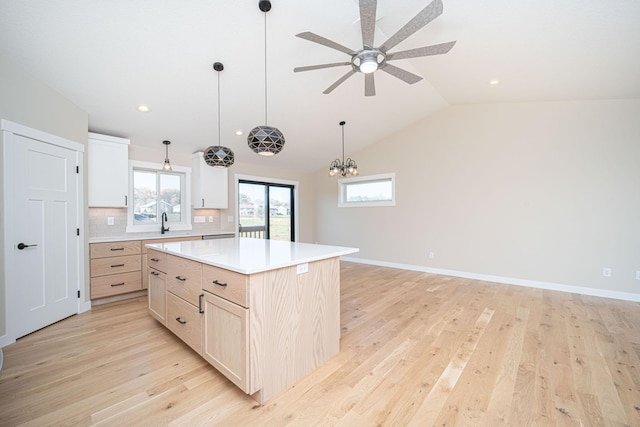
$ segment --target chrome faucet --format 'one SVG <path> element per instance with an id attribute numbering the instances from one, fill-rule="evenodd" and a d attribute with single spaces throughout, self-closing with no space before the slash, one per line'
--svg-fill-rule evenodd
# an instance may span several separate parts
<path id="1" fill-rule="evenodd" d="M 169 227 L 166 227 L 165 229 L 165 222 L 168 222 L 168 220 L 166 212 L 163 212 L 161 216 L 162 223 L 161 226 L 161 234 L 165 234 L 165 232 L 169 231 Z"/>

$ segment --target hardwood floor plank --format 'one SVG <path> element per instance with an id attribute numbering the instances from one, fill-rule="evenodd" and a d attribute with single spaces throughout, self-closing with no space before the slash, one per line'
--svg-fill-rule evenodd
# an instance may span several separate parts
<path id="1" fill-rule="evenodd" d="M 4 366 L 0 376 L 0 426 L 116 425 L 155 426 L 365 426 L 446 425 L 483 426 L 640 425 L 640 304 L 615 300 L 344 262 L 341 266 L 341 338 L 339 354 L 261 406 L 240 390 L 148 315 L 145 297 L 106 304 L 33 333 L 4 348 Z"/>

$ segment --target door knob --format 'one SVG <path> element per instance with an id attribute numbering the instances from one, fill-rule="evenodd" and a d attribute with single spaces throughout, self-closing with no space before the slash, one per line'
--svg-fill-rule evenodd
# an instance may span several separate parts
<path id="1" fill-rule="evenodd" d="M 21 242 L 21 243 L 18 244 L 17 247 L 19 250 L 22 250 L 29 247 L 36 247 L 37 245 L 38 244 L 34 244 L 28 245 Z"/>

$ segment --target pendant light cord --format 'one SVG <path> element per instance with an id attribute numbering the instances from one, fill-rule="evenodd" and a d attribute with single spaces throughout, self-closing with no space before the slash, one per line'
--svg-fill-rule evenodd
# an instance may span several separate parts
<path id="1" fill-rule="evenodd" d="M 268 123 L 267 118 L 267 13 L 265 10 L 264 15 L 264 42 L 265 44 L 264 49 L 265 53 L 264 57 L 264 61 L 265 91 L 265 125 L 269 124 Z"/>
<path id="2" fill-rule="evenodd" d="M 217 87 L 218 95 L 218 106 L 217 104 L 218 110 L 218 144 L 220 147 L 221 143 L 221 131 L 220 127 L 221 119 L 221 112 L 220 108 L 221 104 L 220 99 L 220 71 L 218 71 Z"/>

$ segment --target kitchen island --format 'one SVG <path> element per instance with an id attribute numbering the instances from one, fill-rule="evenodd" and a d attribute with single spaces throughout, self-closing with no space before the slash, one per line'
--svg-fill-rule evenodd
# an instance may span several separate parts
<path id="1" fill-rule="evenodd" d="M 163 324 L 242 390 L 261 404 L 288 387 L 338 353 L 340 337 L 340 280 L 339 257 L 357 252 L 355 248 L 244 238 L 226 238 L 214 240 L 162 243 L 147 245 L 149 284 L 148 294 L 150 314 Z"/>

